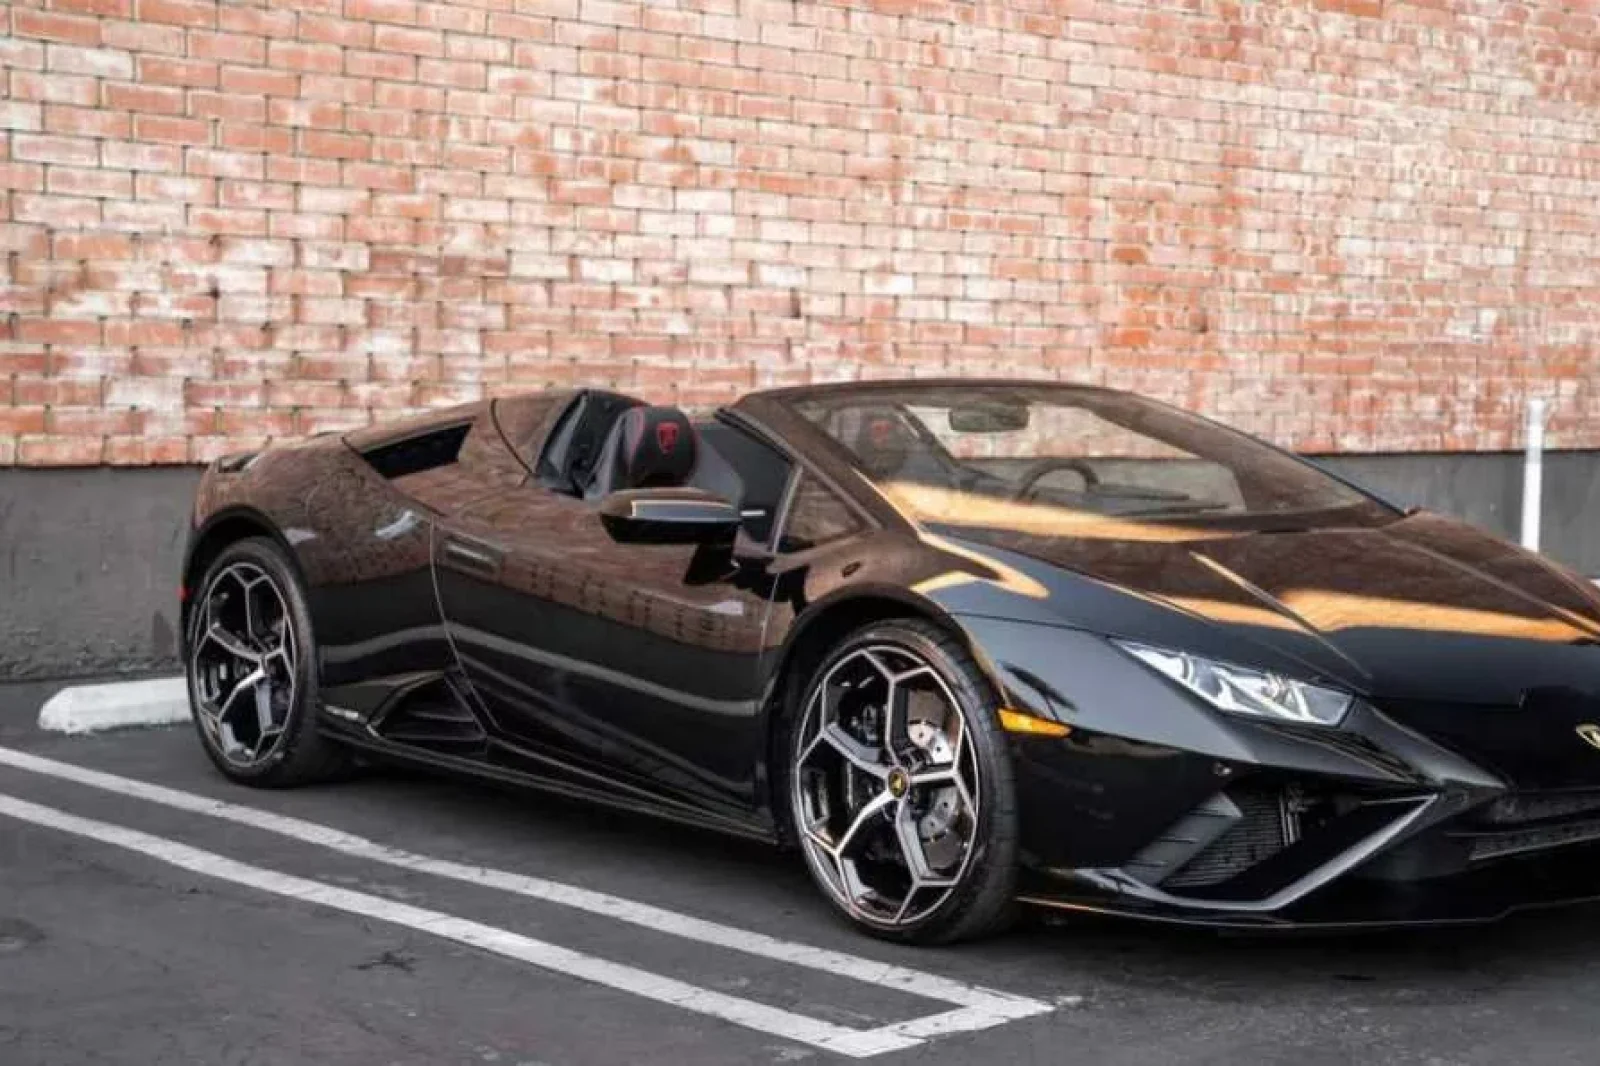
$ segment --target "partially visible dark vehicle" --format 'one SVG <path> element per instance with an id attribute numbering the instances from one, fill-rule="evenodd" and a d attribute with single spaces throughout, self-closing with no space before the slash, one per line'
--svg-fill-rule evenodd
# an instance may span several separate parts
<path id="1" fill-rule="evenodd" d="M 220 771 L 241 783 L 279 787 L 337 775 L 356 754 L 534 786 L 797 847 L 835 909 L 866 932 L 912 942 L 950 941 L 998 928 L 1019 902 L 1226 926 L 1354 925 L 1491 919 L 1517 907 L 1600 896 L 1600 601 L 1592 587 L 1545 560 L 1440 516 L 1401 512 L 1281 451 L 1199 418 L 1125 393 L 1033 382 L 936 381 L 837 385 L 753 394 L 704 421 L 602 390 L 550 392 L 477 404 L 218 461 L 200 486 L 185 574 L 185 651 L 197 732 Z"/>

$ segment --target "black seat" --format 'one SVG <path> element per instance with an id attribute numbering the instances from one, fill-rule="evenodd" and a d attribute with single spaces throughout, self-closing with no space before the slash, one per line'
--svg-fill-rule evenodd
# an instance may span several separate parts
<path id="1" fill-rule="evenodd" d="M 596 464 L 616 422 L 627 409 L 642 406 L 642 401 L 605 390 L 584 390 L 577 393 L 560 416 L 535 464 L 536 473 L 541 484 L 555 491 L 581 497 L 593 479 Z"/>
<path id="2" fill-rule="evenodd" d="M 625 411 L 611 427 L 584 493 L 586 499 L 597 499 L 613 492 L 628 489 L 683 486 L 696 470 L 698 447 L 697 435 L 688 417 L 677 408 L 664 406 L 636 406 Z"/>

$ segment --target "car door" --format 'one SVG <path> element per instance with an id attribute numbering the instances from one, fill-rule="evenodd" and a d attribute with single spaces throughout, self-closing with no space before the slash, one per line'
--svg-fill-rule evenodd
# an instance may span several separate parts
<path id="1" fill-rule="evenodd" d="M 462 670 L 517 767 L 586 787 L 605 789 L 642 802 L 680 805 L 735 821 L 747 819 L 754 804 L 755 774 L 763 741 L 758 717 L 759 669 L 770 596 L 761 561 L 737 561 L 728 549 L 684 544 L 620 543 L 603 526 L 597 506 L 535 480 L 476 502 L 440 523 L 435 555 L 441 603 Z"/>
<path id="2" fill-rule="evenodd" d="M 529 473 L 504 446 L 497 404 L 482 402 L 357 431 L 319 447 L 324 472 L 307 489 L 285 488 L 294 505 L 275 508 L 289 517 L 284 529 L 311 584 L 311 608 L 318 638 L 325 702 L 363 716 L 409 680 L 454 669 L 455 663 L 438 605 L 432 563 L 435 522 L 484 497 L 519 485 Z M 522 425 L 544 420 L 571 395 L 553 392 L 519 398 L 509 406 Z"/>

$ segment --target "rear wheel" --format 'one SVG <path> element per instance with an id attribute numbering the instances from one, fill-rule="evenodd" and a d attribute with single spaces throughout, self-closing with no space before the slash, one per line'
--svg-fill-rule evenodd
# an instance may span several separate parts
<path id="1" fill-rule="evenodd" d="M 348 754 L 318 732 L 315 710 L 318 704 L 315 649 L 304 594 L 290 560 L 276 543 L 266 538 L 252 538 L 227 546 L 209 566 L 191 610 L 187 635 L 187 678 L 193 719 L 206 752 L 221 772 L 234 781 L 262 787 L 285 787 L 333 777 L 347 768 Z"/>
<path id="2" fill-rule="evenodd" d="M 969 653 L 953 637 L 927 622 L 907 620 L 873 624 L 851 636 L 825 661 L 810 685 L 790 739 L 789 796 L 795 832 L 814 879 L 840 912 L 860 929 L 884 938 L 917 943 L 948 942 L 982 935 L 999 929 L 1011 915 L 1016 878 L 1018 829 L 1010 758 L 997 724 L 995 699 Z"/>

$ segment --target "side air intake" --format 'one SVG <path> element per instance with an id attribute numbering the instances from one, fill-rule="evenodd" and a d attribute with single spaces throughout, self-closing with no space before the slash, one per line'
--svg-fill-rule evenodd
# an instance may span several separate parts
<path id="1" fill-rule="evenodd" d="M 474 757 L 482 755 L 487 750 L 488 738 L 482 725 L 467 704 L 465 698 L 449 680 L 441 679 L 406 693 L 371 726 L 380 737 L 392 742 L 457 756 Z"/>

